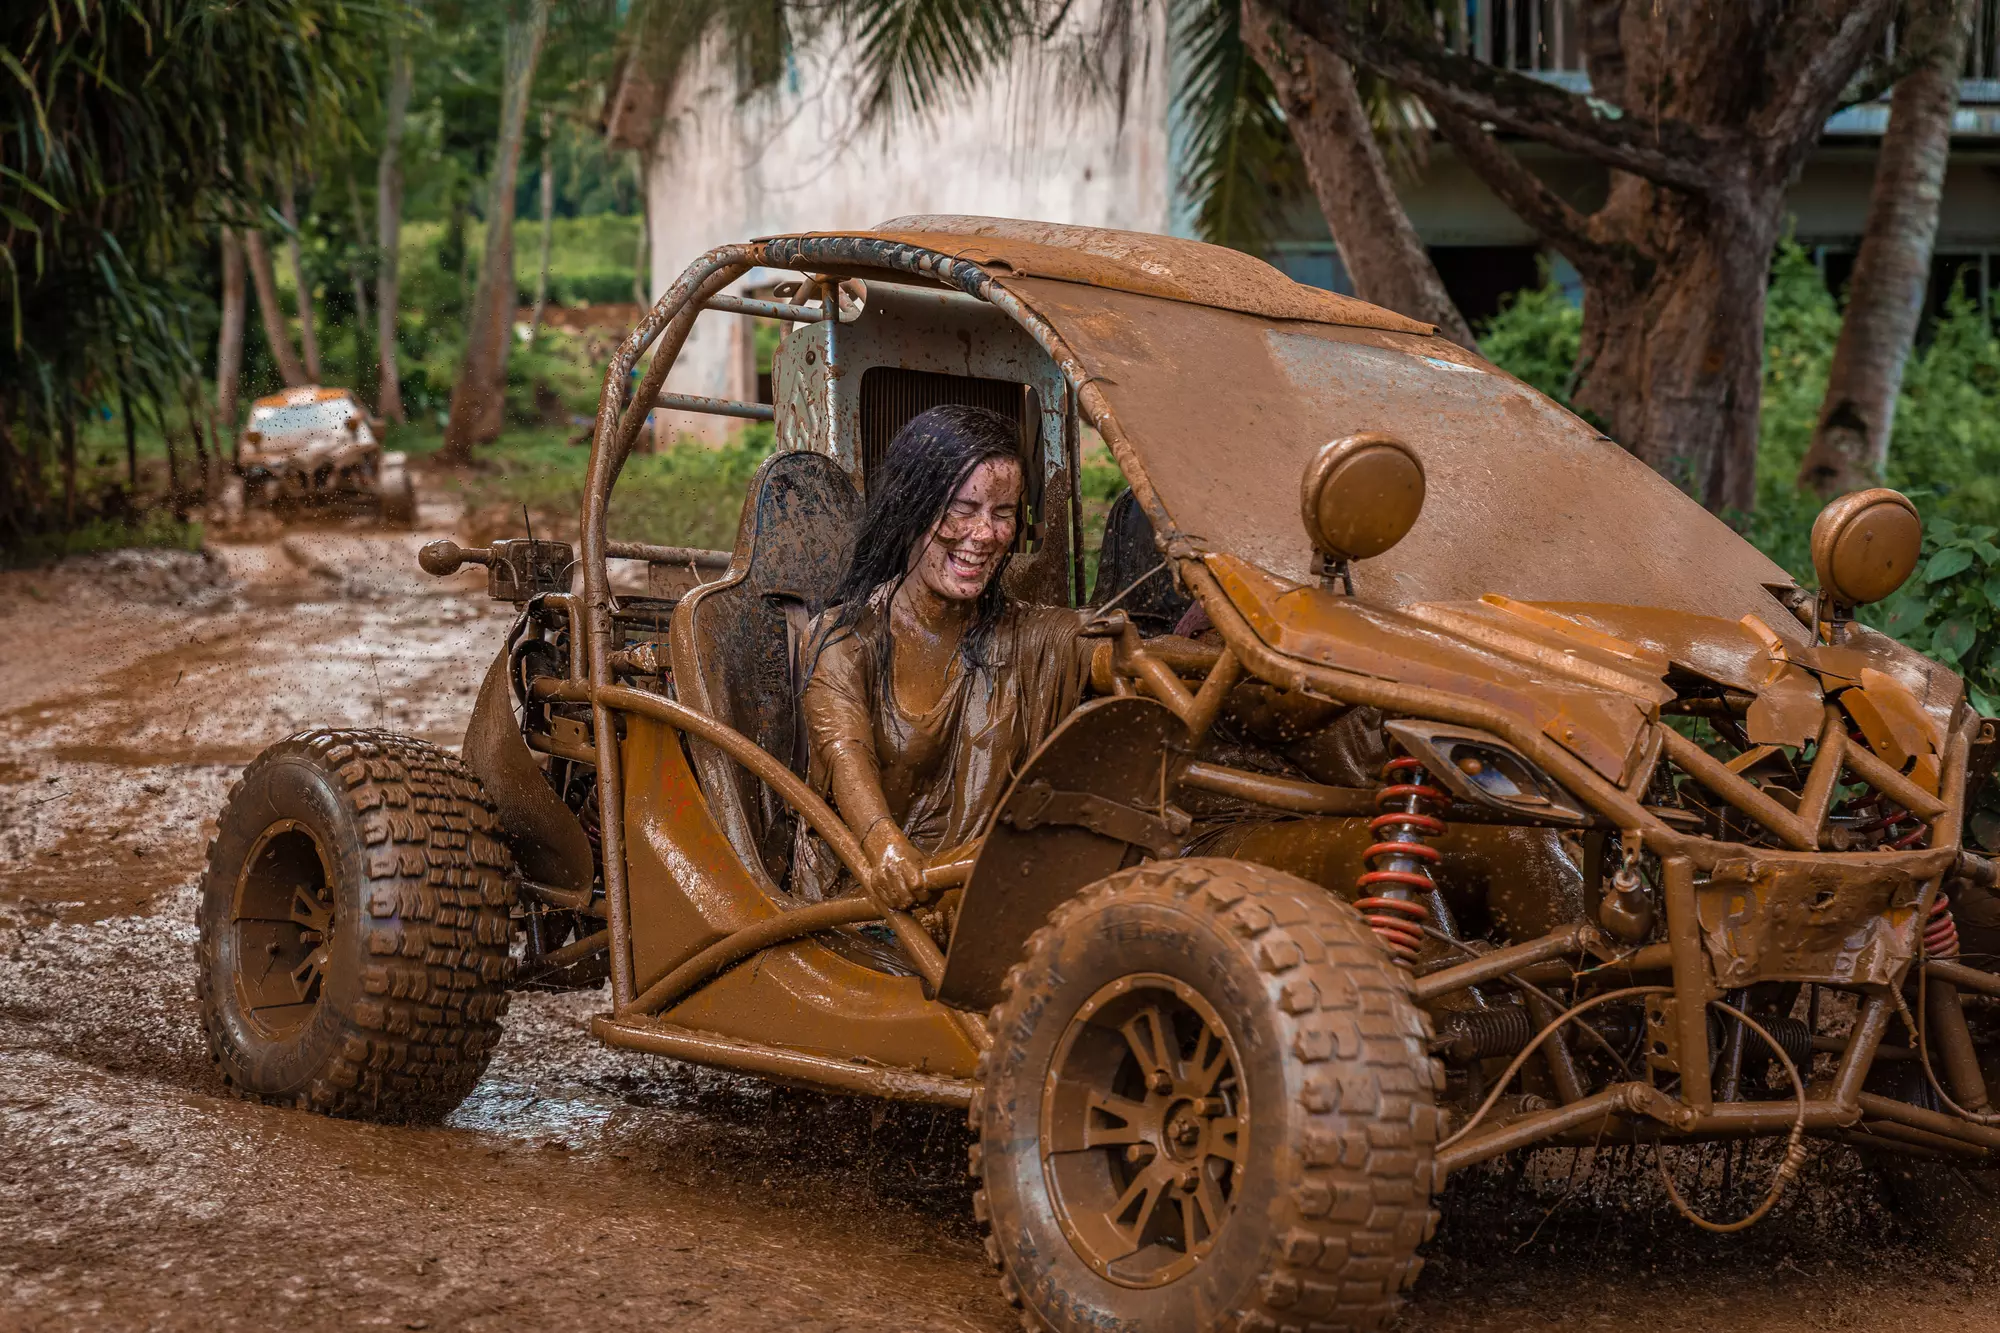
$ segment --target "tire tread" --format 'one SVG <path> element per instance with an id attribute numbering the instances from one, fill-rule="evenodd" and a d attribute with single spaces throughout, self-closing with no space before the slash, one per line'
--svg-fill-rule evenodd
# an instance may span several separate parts
<path id="1" fill-rule="evenodd" d="M 1292 1056 L 1305 1070 L 1298 1102 L 1305 1115 L 1297 1176 L 1282 1217 L 1273 1217 L 1271 1261 L 1256 1281 L 1257 1307 L 1235 1311 L 1229 1325 L 1244 1330 L 1374 1330 L 1388 1321 L 1424 1266 L 1417 1249 L 1436 1229 L 1434 1152 L 1439 1126 L 1436 1100 L 1444 1070 L 1425 1055 L 1431 1022 L 1412 1000 L 1408 976 L 1392 966 L 1357 911 L 1324 889 L 1253 864 L 1209 857 L 1147 864 L 1106 878 L 1055 909 L 1008 971 L 988 1023 L 997 1043 L 1025 1038 L 1008 1027 L 1030 1021 L 1036 1005 L 1018 1006 L 1041 957 L 1083 919 L 1114 897 L 1163 896 L 1205 909 L 1239 939 L 1264 977 L 1275 1020 L 1289 1032 Z M 983 1142 L 974 1143 L 970 1171 L 979 1182 L 974 1209 L 1003 1293 L 1032 1333 L 1048 1328 L 1021 1299 L 1020 1285 L 1008 1275 L 983 1185 Z M 981 1131 L 987 1059 L 983 1054 L 968 1122 L 976 1135 Z"/>
<path id="2" fill-rule="evenodd" d="M 301 1093 L 263 1094 L 243 1085 L 209 981 L 210 931 L 203 930 L 196 986 L 211 1057 L 237 1095 L 271 1104 L 303 1106 L 329 1115 L 394 1121 L 439 1119 L 461 1102 L 481 1075 L 497 1042 L 513 973 L 511 868 L 494 805 L 463 760 L 431 743 L 382 731 L 321 729 L 299 733 L 267 749 L 232 786 L 223 821 L 254 786 L 264 767 L 301 756 L 337 780 L 362 844 L 358 901 L 368 956 L 360 975 L 360 995 L 319 1069 Z M 217 863 L 221 833 L 211 843 L 202 894 L 209 899 L 212 881 L 233 871 Z"/>

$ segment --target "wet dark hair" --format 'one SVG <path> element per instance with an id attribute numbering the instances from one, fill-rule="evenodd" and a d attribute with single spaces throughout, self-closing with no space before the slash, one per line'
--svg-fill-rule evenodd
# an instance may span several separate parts
<path id="1" fill-rule="evenodd" d="M 836 614 L 821 642 L 823 647 L 854 627 L 878 590 L 888 586 L 890 597 L 908 574 L 914 549 L 928 538 L 967 479 L 982 463 L 1004 459 L 1020 463 L 1018 426 L 999 413 L 980 407 L 949 405 L 929 409 L 912 418 L 893 439 L 882 462 L 871 472 L 866 506 L 850 564 L 835 592 Z M 959 654 L 969 667 L 984 667 L 991 640 L 1007 604 L 1001 579 L 1011 555 L 1004 555 L 976 603 L 975 612 L 960 641 Z"/>

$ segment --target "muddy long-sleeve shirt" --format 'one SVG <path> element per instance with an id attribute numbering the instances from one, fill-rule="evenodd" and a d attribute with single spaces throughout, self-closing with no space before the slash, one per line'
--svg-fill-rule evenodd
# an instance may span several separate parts
<path id="1" fill-rule="evenodd" d="M 1081 617 L 1066 608 L 1009 603 L 994 632 L 985 667 L 969 668 L 955 655 L 936 705 L 919 715 L 903 709 L 893 688 L 893 643 L 886 606 L 870 607 L 852 629 L 827 637 L 834 612 L 823 614 L 809 637 L 811 674 L 802 699 L 810 744 L 812 783 L 822 794 L 830 790 L 830 751 L 842 742 L 852 742 L 876 764 L 889 810 L 912 843 L 927 856 L 962 844 L 980 834 L 1017 770 L 1078 703 L 1089 672 L 1091 643 L 1080 636 Z"/>

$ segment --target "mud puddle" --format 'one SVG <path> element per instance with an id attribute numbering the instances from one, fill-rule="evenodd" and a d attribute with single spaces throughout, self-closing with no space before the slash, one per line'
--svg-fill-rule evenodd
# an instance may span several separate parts
<path id="1" fill-rule="evenodd" d="M 0 577 L 0 907 L 0 1329 L 408 1328 L 413 1329 L 1010 1329 L 971 1223 L 962 1116 L 809 1094 L 594 1045 L 584 1030 L 603 993 L 517 996 L 489 1075 L 444 1126 L 411 1130 L 340 1122 L 231 1100 L 211 1071 L 192 1005 L 193 888 L 216 809 L 241 766 L 270 740 L 309 725 L 383 725 L 454 743 L 507 611 L 485 602 L 476 571 L 441 586 L 414 573 L 416 537 L 332 528 L 220 549 L 215 559 L 149 557 Z M 1455 1182 L 1429 1267 L 1399 1327 L 1455 1333 L 1527 1330 L 2000 1330 L 2000 1287 L 1980 1255 L 1943 1254 L 1882 1208 L 1873 1181 L 1836 1163 L 1749 1237 L 1712 1241 L 1665 1212 L 1643 1168 L 1609 1161 L 1578 1179 L 1552 1157 L 1516 1177 L 1502 1172 Z"/>

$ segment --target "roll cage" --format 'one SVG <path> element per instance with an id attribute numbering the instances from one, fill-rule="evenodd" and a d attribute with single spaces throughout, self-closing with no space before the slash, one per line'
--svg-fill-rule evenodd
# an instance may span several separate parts
<path id="1" fill-rule="evenodd" d="M 1685 1074 L 1679 1099 L 1632 1080 L 1554 1109 L 1526 1114 L 1445 1147 L 1438 1161 L 1447 1170 L 1573 1131 L 1608 1115 L 1636 1117 L 1675 1137 L 1727 1136 L 1778 1130 L 1841 1132 L 1867 1114 L 1911 1123 L 1914 1115 L 1861 1090 L 1893 1012 L 1888 993 L 1867 996 L 1832 1083 L 1809 1100 L 1717 1103 L 1709 1088 L 1707 1010 L 1714 1001 L 1695 900 L 1695 875 L 1747 857 L 1776 868 L 1808 862 L 1903 874 L 1921 886 L 1913 915 L 1922 920 L 1948 874 L 1968 872 L 1961 844 L 1971 747 L 1994 740 L 1970 709 L 1957 705 L 1941 746 L 1941 779 L 1934 797 L 1847 739 L 1831 701 L 1801 809 L 1786 809 L 1653 715 L 1650 763 L 1665 755 L 1783 846 L 1779 849 L 1720 841 L 1676 828 L 1646 803 L 1643 774 L 1609 776 L 1552 738 L 1545 726 L 1489 699 L 1370 674 L 1274 645 L 1269 619 L 1254 627 L 1245 607 L 1259 596 L 1238 565 L 1172 529 L 1106 393 L 1060 332 L 978 262 L 887 236 L 789 236 L 715 248 L 690 265 L 618 348 L 607 370 L 595 422 L 581 521 L 582 592 L 571 608 L 582 620 L 568 680 L 546 682 L 546 696 L 589 705 L 592 711 L 613 1003 L 615 1013 L 640 1019 L 745 954 L 856 917 L 855 904 L 789 913 L 791 919 L 720 941 L 639 995 L 634 984 L 618 715 L 644 716 L 712 744 L 771 787 L 859 880 L 867 877 L 862 851 L 843 820 L 787 766 L 726 725 L 663 694 L 618 683 L 612 667 L 619 645 L 607 558 L 644 549 L 611 541 L 606 525 L 610 492 L 654 406 L 768 419 L 760 406 L 663 394 L 666 378 L 701 312 L 718 309 L 823 324 L 828 423 L 842 407 L 840 308 L 833 284 L 854 277 L 940 288 L 983 302 L 1007 316 L 1047 357 L 1067 394 L 1067 404 L 1102 435 L 1155 523 L 1163 559 L 1220 632 L 1224 647 L 1198 662 L 1169 661 L 1150 651 L 1129 626 L 1101 629 L 1115 640 L 1116 691 L 1152 696 L 1186 731 L 1183 749 L 1210 728 L 1229 690 L 1246 674 L 1278 688 L 1487 733 L 1502 740 L 1581 802 L 1591 823 L 1660 858 L 1668 940 L 1622 951 L 1584 922 L 1419 976 L 1414 987 L 1421 1002 L 1567 957 L 1629 972 L 1670 971 L 1675 1030 Z M 1827 796 L 1842 779 L 1862 782 L 1906 808 L 1927 826 L 1929 846 L 1861 853 L 1825 852 Z M 1304 814 L 1360 815 L 1363 793 L 1293 780 L 1264 780 L 1194 764 L 1186 780 L 1256 797 L 1272 809 Z M 820 306 L 749 301 L 724 292 L 755 267 L 793 271 L 822 283 Z M 910 915 L 882 913 L 932 993 L 945 981 L 945 957 Z M 1942 960 L 1925 964 L 1930 978 L 2000 996 L 2000 978 Z M 978 861 L 932 867 L 933 884 L 979 886 Z M 969 1038 L 982 1048 L 991 1041 L 978 1017 L 956 1016 Z M 2000 1148 L 2000 1131 L 1957 1125 L 1954 1132 Z M 653 356 L 635 391 L 627 391 L 632 372 L 650 348 Z"/>

